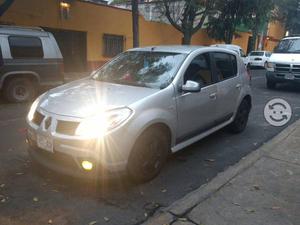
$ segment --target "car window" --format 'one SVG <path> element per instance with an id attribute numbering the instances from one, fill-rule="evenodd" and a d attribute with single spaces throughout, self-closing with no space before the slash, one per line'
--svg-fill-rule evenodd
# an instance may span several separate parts
<path id="1" fill-rule="evenodd" d="M 15 58 L 43 58 L 44 54 L 42 44 L 40 38 L 36 37 L 30 37 L 14 36 L 10 36 L 8 39 L 12 57 Z"/>
<path id="2" fill-rule="evenodd" d="M 186 71 L 184 77 L 184 84 L 188 80 L 194 81 L 199 83 L 201 87 L 204 87 L 209 85 L 213 83 L 212 78 L 211 66 L 209 53 L 204 53 L 194 58 L 189 66 Z"/>
<path id="3" fill-rule="evenodd" d="M 120 54 L 113 60 L 108 63 L 94 74 L 93 79 L 100 81 L 105 82 L 128 85 L 133 86 L 145 87 L 157 89 L 162 89 L 168 86 L 173 80 L 178 70 L 187 56 L 186 54 L 167 52 L 143 51 L 129 51 Z"/>
<path id="4" fill-rule="evenodd" d="M 264 56 L 264 52 L 252 52 L 251 51 L 250 56 Z"/>
<path id="5" fill-rule="evenodd" d="M 266 52 L 266 57 L 270 57 L 271 55 L 271 53 L 270 52 Z"/>
<path id="6" fill-rule="evenodd" d="M 214 53 L 214 57 L 216 65 L 216 69 L 218 76 L 221 82 L 222 81 L 231 78 L 237 75 L 237 60 L 235 56 L 227 53 Z"/>

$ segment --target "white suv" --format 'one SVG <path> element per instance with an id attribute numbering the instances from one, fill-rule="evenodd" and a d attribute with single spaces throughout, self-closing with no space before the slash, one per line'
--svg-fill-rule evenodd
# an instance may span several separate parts
<path id="1" fill-rule="evenodd" d="M 300 84 L 300 37 L 289 37 L 281 40 L 278 46 L 274 49 L 274 53 L 273 53 L 268 61 L 267 66 L 267 71 L 266 75 L 267 81 L 267 87 L 271 89 L 276 88 L 277 83 L 289 83 Z"/>
<path id="2" fill-rule="evenodd" d="M 158 174 L 167 158 L 168 154 L 176 152 L 214 132 L 226 126 L 236 133 L 242 132 L 246 126 L 251 106 L 251 97 L 250 80 L 245 67 L 235 51 L 212 47 L 184 46 L 155 46 L 152 47 L 133 49 L 121 54 L 88 77 L 51 90 L 38 98 L 33 104 L 27 117 L 29 152 L 33 159 L 55 170 L 78 176 L 102 176 L 112 173 L 125 171 L 136 181 L 142 182 L 151 179 Z"/>

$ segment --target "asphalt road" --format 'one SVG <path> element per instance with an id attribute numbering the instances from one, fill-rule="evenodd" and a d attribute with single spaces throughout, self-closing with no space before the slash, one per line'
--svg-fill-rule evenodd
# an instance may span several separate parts
<path id="1" fill-rule="evenodd" d="M 160 207 L 164 207 L 210 180 L 220 172 L 237 162 L 281 131 L 284 127 L 276 128 L 271 126 L 264 120 L 263 111 L 266 102 L 275 97 L 282 97 L 291 104 L 294 113 L 290 124 L 300 117 L 300 87 L 283 86 L 273 92 L 265 88 L 264 70 L 254 70 L 253 75 L 253 108 L 247 129 L 243 134 L 233 135 L 222 130 L 172 156 L 161 174 L 151 182 L 143 185 L 135 185 L 128 182 L 126 178 L 103 182 L 97 186 L 89 182 L 68 177 L 34 167 L 28 158 L 25 140 L 25 116 L 29 105 L 0 103 L 0 224 L 11 225 L 69 224 L 74 225 L 103 224 L 123 225 L 139 224 L 150 216 Z"/>

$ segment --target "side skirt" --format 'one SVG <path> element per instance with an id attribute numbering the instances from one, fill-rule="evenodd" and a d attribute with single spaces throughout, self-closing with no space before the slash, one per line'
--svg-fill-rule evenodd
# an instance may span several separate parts
<path id="1" fill-rule="evenodd" d="M 177 152 L 190 145 L 202 139 L 219 130 L 225 127 L 234 121 L 234 116 L 232 116 L 231 119 L 223 123 L 216 126 L 211 129 L 204 132 L 198 135 L 191 138 L 176 145 L 171 148 L 172 152 L 173 153 Z"/>

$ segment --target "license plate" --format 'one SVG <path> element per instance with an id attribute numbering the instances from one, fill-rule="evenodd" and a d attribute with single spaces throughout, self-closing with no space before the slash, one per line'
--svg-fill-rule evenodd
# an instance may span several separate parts
<path id="1" fill-rule="evenodd" d="M 37 135 L 37 146 L 42 149 L 50 152 L 53 152 L 53 139 L 51 137 L 43 135 Z"/>
<path id="2" fill-rule="evenodd" d="M 294 80 L 295 78 L 296 77 L 292 74 L 287 74 L 286 76 L 285 74 L 285 79 L 290 80 Z"/>

